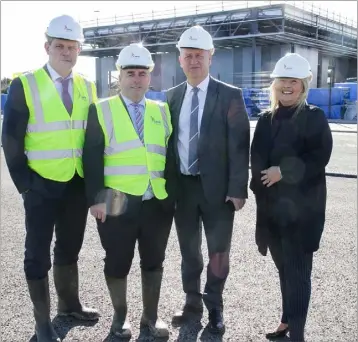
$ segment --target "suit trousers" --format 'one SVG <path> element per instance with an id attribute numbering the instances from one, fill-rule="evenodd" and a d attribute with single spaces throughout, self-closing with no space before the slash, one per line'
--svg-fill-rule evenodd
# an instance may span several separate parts
<path id="1" fill-rule="evenodd" d="M 104 272 L 107 277 L 118 278 L 123 278 L 127 276 L 130 270 L 134 255 L 136 242 L 138 241 L 138 245 L 141 269 L 148 272 L 162 270 L 162 266 L 165 258 L 165 253 L 170 232 L 173 220 L 174 207 L 166 208 L 161 201 L 155 198 L 144 201 L 140 198 L 135 201 L 130 197 L 127 209 L 122 215 L 116 216 L 107 216 L 105 222 L 97 221 L 97 226 L 102 246 L 105 251 L 104 268 Z"/>
<path id="2" fill-rule="evenodd" d="M 300 243 L 293 236 L 280 234 L 279 230 L 274 230 L 270 229 L 268 236 L 268 245 L 270 252 L 279 274 L 282 299 L 282 313 L 281 322 L 289 325 L 290 341 L 295 342 L 300 342 L 304 341 L 304 332 L 311 294 L 311 278 L 313 257 L 313 253 L 309 253 L 304 251 Z"/>
<path id="3" fill-rule="evenodd" d="M 51 255 L 50 251 L 54 230 L 56 238 L 54 249 L 54 264 L 59 266 L 70 265 L 78 261 L 78 256 L 82 246 L 87 219 L 88 210 L 83 179 L 76 175 L 73 179 L 66 184 L 61 192 L 58 196 L 47 197 L 42 193 L 36 190 L 30 190 L 23 194 L 23 198 L 25 213 L 25 223 L 26 229 L 25 248 L 24 269 L 27 280 L 35 280 L 42 279 L 46 277 L 51 267 Z"/>
<path id="4" fill-rule="evenodd" d="M 180 182 L 180 191 L 178 197 L 175 215 L 175 221 L 180 248 L 182 257 L 181 268 L 183 290 L 186 294 L 186 303 L 198 304 L 202 298 L 208 310 L 215 308 L 223 309 L 223 300 L 222 296 L 226 280 L 229 273 L 229 255 L 230 251 L 234 216 L 234 211 L 232 205 L 223 201 L 222 205 L 210 205 L 205 198 L 200 176 L 186 176 L 182 175 Z M 202 242 L 202 224 L 203 224 L 206 237 L 209 257 L 209 262 L 207 266 L 207 276 L 206 283 L 203 295 L 201 294 L 200 285 L 200 279 L 203 268 L 203 257 L 201 248 Z"/>

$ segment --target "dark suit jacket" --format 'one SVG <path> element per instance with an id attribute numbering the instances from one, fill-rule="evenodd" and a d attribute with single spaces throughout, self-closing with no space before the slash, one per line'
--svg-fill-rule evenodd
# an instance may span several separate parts
<path id="1" fill-rule="evenodd" d="M 25 154 L 24 142 L 29 118 L 29 110 L 26 103 L 24 91 L 22 83 L 19 78 L 15 78 L 12 82 L 9 91 L 6 103 L 4 109 L 2 133 L 2 142 L 4 154 L 10 175 L 19 193 L 22 193 L 28 190 L 36 191 L 45 197 L 52 198 L 56 198 L 62 195 L 67 183 L 53 181 L 42 177 L 28 166 L 28 160 Z M 45 65 L 44 69 L 49 73 Z"/>
<path id="2" fill-rule="evenodd" d="M 332 135 L 326 117 L 322 110 L 316 107 L 307 105 L 297 116 L 283 120 L 271 119 L 270 111 L 263 113 L 258 120 L 251 147 L 251 165 L 252 177 L 249 188 L 254 192 L 257 204 L 256 241 L 260 251 L 264 256 L 267 251 L 267 235 L 268 229 L 277 231 L 281 234 L 289 234 L 297 243 L 302 245 L 309 252 L 313 252 L 318 249 L 325 222 L 326 198 L 326 185 L 325 168 L 330 159 L 332 148 Z M 280 166 L 283 179 L 269 188 L 263 185 L 261 179 L 261 171 L 272 166 Z"/>
<path id="3" fill-rule="evenodd" d="M 241 90 L 236 87 L 227 84 L 210 77 L 200 130 L 200 136 L 198 148 L 199 167 L 204 193 L 210 204 L 221 205 L 227 196 L 238 198 L 247 198 L 248 172 L 249 164 L 250 130 L 249 121 Z M 171 114 L 173 130 L 168 149 L 166 174 L 168 195 L 174 200 L 180 189 L 180 163 L 177 145 L 178 141 L 178 128 L 180 111 L 186 90 L 186 82 L 167 90 L 167 100 Z"/>

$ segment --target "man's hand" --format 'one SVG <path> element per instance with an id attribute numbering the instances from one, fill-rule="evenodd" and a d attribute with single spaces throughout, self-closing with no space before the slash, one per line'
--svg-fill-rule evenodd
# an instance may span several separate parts
<path id="1" fill-rule="evenodd" d="M 246 202 L 246 200 L 245 199 L 235 198 L 227 196 L 226 198 L 226 202 L 230 201 L 234 204 L 235 210 L 236 211 L 237 211 L 241 210 L 244 206 Z"/>
<path id="2" fill-rule="evenodd" d="M 262 183 L 268 187 L 269 187 L 281 180 L 282 178 L 281 172 L 279 167 L 277 166 L 273 166 L 269 168 L 260 172 L 264 175 L 260 179 L 264 182 Z"/>
<path id="3" fill-rule="evenodd" d="M 97 204 L 90 207 L 90 212 L 93 217 L 97 219 L 101 220 L 102 223 L 105 222 L 106 218 L 106 203 L 99 203 L 101 204 Z"/>

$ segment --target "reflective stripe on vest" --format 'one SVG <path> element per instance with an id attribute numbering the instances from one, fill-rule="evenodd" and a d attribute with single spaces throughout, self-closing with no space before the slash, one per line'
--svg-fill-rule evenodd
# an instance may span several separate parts
<path id="1" fill-rule="evenodd" d="M 23 75 L 27 78 L 31 92 L 32 102 L 34 107 L 36 123 L 34 124 L 28 124 L 27 129 L 27 133 L 42 132 L 47 132 L 63 130 L 76 129 L 86 129 L 87 124 L 87 120 L 69 120 L 53 122 L 45 122 L 43 110 L 40 98 L 40 95 L 37 83 L 34 74 L 30 73 L 32 74 Z M 89 97 L 89 103 L 92 103 L 92 90 L 91 83 L 84 79 Z M 51 157 L 46 159 L 52 159 Z"/>
<path id="2" fill-rule="evenodd" d="M 142 142 L 139 137 L 133 119 L 126 109 L 125 105 L 117 95 L 104 101 L 96 102 L 98 118 L 103 131 L 105 140 L 104 157 L 104 186 L 111 188 L 136 196 L 141 196 L 148 190 L 148 186 L 151 186 L 155 197 L 162 200 L 168 196 L 165 187 L 164 171 L 165 169 L 167 145 L 172 130 L 169 115 L 169 111 L 165 102 L 161 105 L 156 102 L 146 99 L 145 111 L 143 115 L 144 119 L 144 141 Z"/>
<path id="3" fill-rule="evenodd" d="M 140 175 L 145 175 L 149 172 L 148 171 L 146 166 L 105 166 L 104 169 L 104 174 L 108 176 L 111 175 L 131 175 L 135 174 L 137 175 L 142 174 Z M 152 179 L 158 178 L 162 178 L 163 176 L 163 172 L 161 171 L 153 171 L 149 174 Z"/>
<path id="4" fill-rule="evenodd" d="M 100 104 L 104 119 L 104 121 L 109 139 L 109 146 L 106 146 L 104 152 L 107 155 L 111 155 L 126 151 L 128 150 L 142 147 L 143 145 L 140 139 L 137 139 L 120 143 L 117 142 L 113 131 L 112 116 L 109 104 L 109 101 L 105 101 Z M 148 152 L 159 154 L 165 157 L 166 155 L 166 148 L 162 146 L 154 144 L 147 144 L 146 147 Z M 163 121 L 166 137 L 167 138 L 169 136 L 170 132 L 167 120 L 167 116 L 165 110 L 164 104 L 159 103 L 158 106 L 159 106 Z M 117 173 L 106 173 L 106 167 L 105 169 L 105 175 L 112 175 Z M 126 173 L 118 173 L 121 174 L 128 174 Z"/>
<path id="5" fill-rule="evenodd" d="M 28 159 L 33 160 L 58 159 L 69 158 L 78 157 L 82 157 L 82 149 L 77 149 L 75 150 L 71 149 L 67 149 L 65 150 L 55 150 L 33 151 L 25 151 L 25 153 Z"/>

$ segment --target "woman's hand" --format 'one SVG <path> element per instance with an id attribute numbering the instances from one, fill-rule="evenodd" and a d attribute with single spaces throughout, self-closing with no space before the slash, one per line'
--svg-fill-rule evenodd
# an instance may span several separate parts
<path id="1" fill-rule="evenodd" d="M 261 177 L 261 181 L 264 182 L 262 183 L 268 187 L 269 187 L 276 183 L 282 179 L 282 175 L 279 166 L 273 166 L 269 168 L 260 172 L 264 175 Z"/>

